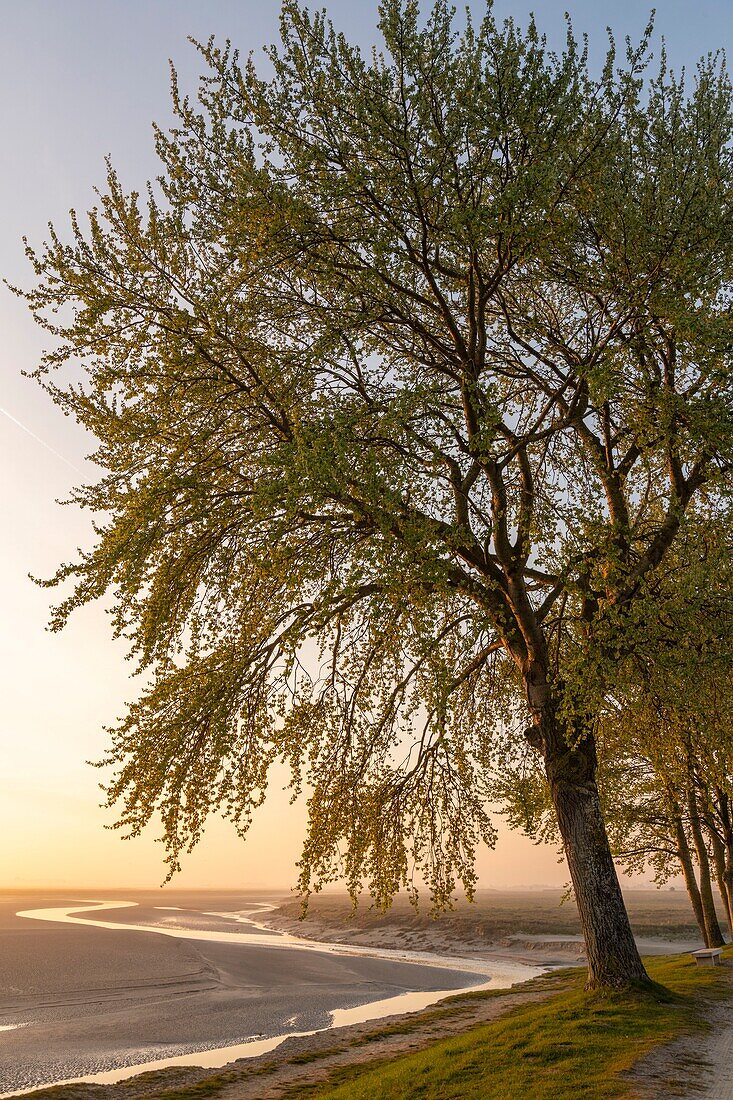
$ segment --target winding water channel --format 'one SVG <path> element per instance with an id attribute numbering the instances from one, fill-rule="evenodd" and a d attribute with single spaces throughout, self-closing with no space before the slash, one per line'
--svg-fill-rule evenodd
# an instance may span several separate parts
<path id="1" fill-rule="evenodd" d="M 148 945 L 152 936 L 183 941 L 179 949 L 204 956 L 197 987 L 175 989 L 175 999 L 164 988 L 157 1011 L 175 1016 L 178 1041 L 120 1042 L 118 1051 L 103 1036 L 98 1049 L 78 1063 L 93 1070 L 63 1076 L 63 1060 L 55 1059 L 25 1075 L 22 1069 L 0 1069 L 0 1097 L 15 1096 L 50 1083 L 113 1083 L 143 1071 L 189 1065 L 217 1068 L 239 1058 L 253 1057 L 273 1050 L 287 1038 L 421 1009 L 463 990 L 505 987 L 532 978 L 539 969 L 499 959 L 460 958 L 344 944 L 327 944 L 277 932 L 258 922 L 257 915 L 272 907 L 260 904 L 233 912 L 207 912 L 166 907 L 144 910 L 134 901 L 98 901 L 16 911 L 19 919 L 51 925 L 68 925 L 95 930 L 92 937 L 99 951 L 99 929 L 108 933 L 111 950 L 113 933 L 129 944 L 130 933 L 143 935 Z M 20 1059 L 29 1048 L 31 1027 L 42 1040 L 44 1023 L 26 1011 L 11 1021 L 4 1010 L 1 1043 L 15 1043 Z M 156 993 L 153 982 L 139 1005 L 125 1002 L 124 1014 L 115 1001 L 110 1011 L 121 1036 L 125 1026 L 133 1036 L 135 1014 L 149 1012 Z M 89 1047 L 90 1031 L 86 995 L 83 1020 L 73 1022 Z M 268 1017 L 266 1009 L 271 991 L 273 1002 L 279 989 L 281 1014 Z M 224 1007 L 228 1027 L 216 1031 Z M 62 1040 L 57 1019 L 47 1025 Z M 198 1010 L 203 1022 L 199 1030 L 192 1026 Z M 211 1036 L 205 1036 L 205 1020 L 211 1020 Z M 291 990 L 290 1002 L 282 999 L 282 990 Z M 70 1024 L 69 1045 L 74 1043 L 75 1030 Z M 106 1009 L 103 1005 L 98 1018 L 104 1023 Z M 130 999 L 129 989 L 120 987 L 124 997 Z M 297 1008 L 286 1016 L 288 1002 Z M 143 914 L 137 924 L 134 908 Z M 236 1037 L 231 1030 L 244 1025 Z M 105 992 L 95 994 L 102 1003 Z"/>

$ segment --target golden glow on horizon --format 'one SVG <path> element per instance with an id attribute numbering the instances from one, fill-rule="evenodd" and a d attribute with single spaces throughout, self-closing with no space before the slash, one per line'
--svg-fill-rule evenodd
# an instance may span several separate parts
<path id="1" fill-rule="evenodd" d="M 15 376 L 12 406 L 20 415 L 0 419 L 0 504 L 9 533 L 0 546 L 0 599 L 4 612 L 0 648 L 4 690 L 0 721 L 0 747 L 3 763 L 0 829 L 6 842 L 0 847 L 0 889 L 82 887 L 156 888 L 165 877 L 162 848 L 151 829 L 138 840 L 124 841 L 119 833 L 104 828 L 114 817 L 99 807 L 101 773 L 84 762 L 102 757 L 107 739 L 102 727 L 113 723 L 138 689 L 122 643 L 110 640 L 109 621 L 101 605 L 80 610 L 58 636 L 45 630 L 55 593 L 35 586 L 27 575 L 46 577 L 79 546 L 88 544 L 89 518 L 54 502 L 67 496 L 89 447 L 81 432 L 54 408 L 39 388 Z M 183 869 L 170 888 L 289 888 L 295 884 L 305 817 L 304 805 L 290 806 L 284 771 L 273 777 L 268 801 L 256 814 L 249 839 L 243 845 L 230 823 L 213 819 L 200 846 L 183 859 Z M 564 885 L 568 875 L 553 851 L 503 831 L 496 851 L 480 853 L 481 886 Z M 41 335 L 28 327 L 19 302 L 0 299 L 0 326 L 15 334 L 17 361 L 33 364 L 41 348 Z M 13 356 L 3 357 L 4 376 L 12 378 Z"/>

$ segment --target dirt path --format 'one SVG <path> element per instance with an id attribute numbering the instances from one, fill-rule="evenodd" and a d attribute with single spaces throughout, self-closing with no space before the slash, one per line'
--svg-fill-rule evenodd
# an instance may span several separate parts
<path id="1" fill-rule="evenodd" d="M 703 1070 L 701 1084 L 707 1079 L 708 1087 L 698 1095 L 712 1100 L 733 1100 L 733 1023 L 731 1017 L 733 1006 L 730 1002 L 723 1006 L 714 1025 L 714 1029 L 702 1053 L 704 1058 L 710 1065 L 710 1071 Z"/>
<path id="2" fill-rule="evenodd" d="M 669 1044 L 655 1049 L 635 1066 L 631 1077 L 638 1094 L 644 1100 L 668 1100 L 673 1097 L 683 1100 L 733 1100 L 733 962 L 728 961 L 725 965 L 731 994 L 730 999 L 710 1003 L 705 1015 L 711 1030 L 693 1035 L 687 1035 Z"/>

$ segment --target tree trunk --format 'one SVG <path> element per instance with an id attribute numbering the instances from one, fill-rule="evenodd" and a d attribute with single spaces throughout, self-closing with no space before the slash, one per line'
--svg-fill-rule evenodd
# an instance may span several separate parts
<path id="1" fill-rule="evenodd" d="M 724 879 L 729 911 L 733 916 L 733 815 L 731 811 L 731 803 L 729 795 L 717 787 L 715 791 L 715 808 L 722 827 L 724 850 Z M 733 937 L 733 925 L 731 925 L 731 934 Z"/>
<path id="2" fill-rule="evenodd" d="M 688 793 L 688 807 L 691 829 L 696 852 L 700 876 L 700 890 L 706 934 L 706 947 L 719 947 L 725 944 L 715 908 L 711 879 L 709 859 L 702 830 L 694 789 L 691 787 Z"/>
<path id="3" fill-rule="evenodd" d="M 692 857 L 682 821 L 679 806 L 674 802 L 672 812 L 678 858 L 680 862 L 687 891 L 703 941 L 707 944 L 708 933 L 706 927 L 700 891 L 697 882 Z"/>
<path id="4" fill-rule="evenodd" d="M 716 882 L 725 913 L 731 935 L 733 935 L 733 915 L 730 907 L 726 882 L 726 873 L 725 846 L 713 822 L 708 820 L 706 815 L 705 822 L 706 828 L 710 841 Z"/>
<path id="5" fill-rule="evenodd" d="M 530 742 L 540 747 L 544 755 L 545 767 L 570 873 L 584 937 L 588 964 L 587 989 L 623 987 L 631 982 L 649 982 L 633 937 L 607 835 L 596 781 L 597 763 L 595 741 L 589 728 L 575 745 L 570 746 L 543 674 L 540 682 L 545 690 L 538 695 L 544 704 L 542 708 L 534 707 L 534 726 L 527 734 Z M 535 667 L 533 680 L 528 676 L 530 689 L 537 687 L 537 671 Z M 528 692 L 530 705 L 539 697 Z"/>

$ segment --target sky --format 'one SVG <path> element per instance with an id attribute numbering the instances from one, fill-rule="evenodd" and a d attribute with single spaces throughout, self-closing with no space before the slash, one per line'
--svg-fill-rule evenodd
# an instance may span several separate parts
<path id="1" fill-rule="evenodd" d="M 23 303 L 0 287 L 0 511 L 3 521 L 0 543 L 0 684 L 0 887 L 154 887 L 164 879 L 163 852 L 153 829 L 135 842 L 107 829 L 114 816 L 100 808 L 99 772 L 86 764 L 105 752 L 105 725 L 113 725 L 136 690 L 122 643 L 112 641 L 104 605 L 78 611 L 62 635 L 46 631 L 50 592 L 33 584 L 28 575 L 47 577 L 80 546 L 89 545 L 89 518 L 56 504 L 91 467 L 85 460 L 91 442 L 74 422 L 63 417 L 37 385 L 21 374 L 34 368 L 48 338 L 36 328 Z M 0 118 L 4 156 L 0 184 L 0 274 L 11 283 L 28 285 L 32 274 L 24 257 L 22 235 L 39 244 L 50 220 L 63 230 L 69 208 L 87 209 L 104 177 L 104 156 L 110 155 L 127 189 L 140 188 L 156 171 L 150 122 L 169 123 L 169 58 L 175 62 L 181 87 L 195 92 L 199 58 L 187 38 L 229 37 L 244 55 L 276 39 L 280 4 L 265 0 L 0 0 L 3 34 L 0 44 Z M 281 789 L 285 776 L 276 774 L 266 805 L 261 809 L 245 845 L 225 822 L 213 821 L 198 849 L 186 858 L 176 887 L 287 888 L 294 883 L 305 814 L 302 805 L 290 806 Z M 657 28 L 665 37 L 670 62 L 676 69 L 733 42 L 733 4 L 728 0 L 657 0 Z M 589 32 L 592 58 L 602 57 L 608 23 L 619 41 L 640 36 L 650 10 L 637 0 L 536 1 L 532 10 L 552 43 L 563 44 L 565 9 L 569 8 L 577 32 Z M 480 887 L 565 885 L 569 873 L 554 851 L 502 830 L 496 851 L 479 853 Z M 327 9 L 337 27 L 366 47 L 375 41 L 376 4 L 370 0 L 332 0 Z M 514 0 L 496 0 L 495 14 L 525 20 L 530 6 Z"/>

